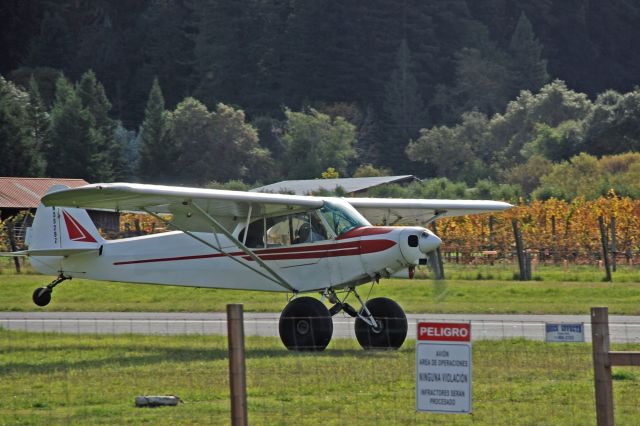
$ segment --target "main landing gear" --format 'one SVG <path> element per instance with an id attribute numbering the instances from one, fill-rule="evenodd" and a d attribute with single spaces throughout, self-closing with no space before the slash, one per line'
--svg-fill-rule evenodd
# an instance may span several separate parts
<path id="1" fill-rule="evenodd" d="M 333 325 L 331 317 L 342 310 L 355 319 L 355 332 L 357 340 L 364 349 L 398 349 L 403 343 L 407 334 L 408 325 L 406 316 L 401 307 L 393 300 L 386 298 L 375 298 L 364 303 L 354 288 L 347 290 L 347 294 L 341 301 L 333 290 L 327 290 L 324 294 L 334 306 L 328 310 L 321 301 L 311 297 L 299 297 L 292 300 L 285 308 L 280 316 L 279 331 L 282 342 L 289 350 L 308 351 L 321 351 L 325 349 L 331 339 L 333 331 Z M 359 311 L 344 301 L 352 292 L 362 305 Z"/>
<path id="2" fill-rule="evenodd" d="M 33 293 L 32 298 L 34 303 L 39 306 L 43 307 L 49 304 L 51 300 L 53 288 L 62 282 L 66 280 L 70 280 L 72 278 L 66 276 L 61 273 L 57 278 L 45 287 L 40 287 L 36 289 Z"/>

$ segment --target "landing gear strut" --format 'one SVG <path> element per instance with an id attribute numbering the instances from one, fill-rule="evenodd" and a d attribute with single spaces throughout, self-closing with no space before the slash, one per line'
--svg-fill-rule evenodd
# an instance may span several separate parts
<path id="1" fill-rule="evenodd" d="M 361 298 L 355 288 L 349 288 L 345 297 L 341 301 L 332 288 L 324 292 L 329 301 L 335 305 L 329 310 L 332 316 L 339 312 L 343 311 L 352 317 L 356 318 L 354 326 L 357 340 L 364 349 L 398 349 L 403 343 L 407 334 L 408 325 L 405 313 L 395 301 L 387 298 L 374 298 L 365 303 Z M 362 307 L 358 311 L 345 301 L 350 294 L 353 294 Z"/>
<path id="2" fill-rule="evenodd" d="M 357 340 L 364 349 L 398 349 L 403 343 L 407 334 L 408 325 L 406 317 L 401 307 L 394 301 L 390 299 L 381 297 L 372 299 L 364 304 L 355 321 L 355 332 Z"/>
<path id="3" fill-rule="evenodd" d="M 331 339 L 333 331 L 333 325 L 330 313 L 323 303 L 318 300 L 311 297 L 298 297 L 290 302 L 285 308 L 280 316 L 279 325 L 279 332 L 282 342 L 289 350 L 308 351 L 323 351 L 329 343 Z"/>
<path id="4" fill-rule="evenodd" d="M 57 278 L 45 287 L 40 287 L 35 290 L 32 296 L 33 302 L 37 305 L 42 307 L 49 304 L 51 300 L 53 288 L 62 282 L 66 280 L 71 280 L 71 277 L 66 276 L 61 273 Z"/>

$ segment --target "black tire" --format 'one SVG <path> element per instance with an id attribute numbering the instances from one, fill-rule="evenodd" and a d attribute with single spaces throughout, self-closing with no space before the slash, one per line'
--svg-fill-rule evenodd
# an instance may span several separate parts
<path id="1" fill-rule="evenodd" d="M 365 305 L 380 327 L 375 329 L 368 324 L 362 319 L 358 317 L 355 321 L 355 332 L 357 340 L 364 349 L 396 349 L 400 348 L 406 338 L 408 325 L 405 313 L 399 305 L 393 300 L 386 298 L 375 298 L 368 301 Z"/>
<path id="2" fill-rule="evenodd" d="M 329 343 L 331 339 L 333 331 L 333 325 L 330 313 L 323 303 L 318 300 L 311 297 L 300 297 L 289 302 L 282 312 L 279 321 L 279 331 L 280 337 L 283 343 L 289 350 L 308 351 L 323 351 Z"/>
<path id="3" fill-rule="evenodd" d="M 33 302 L 37 305 L 43 307 L 49 304 L 51 300 L 52 290 L 46 287 L 41 287 L 36 289 L 33 293 L 32 298 Z"/>

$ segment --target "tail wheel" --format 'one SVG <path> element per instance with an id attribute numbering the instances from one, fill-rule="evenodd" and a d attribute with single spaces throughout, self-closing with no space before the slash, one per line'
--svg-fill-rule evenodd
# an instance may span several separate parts
<path id="1" fill-rule="evenodd" d="M 300 297 L 291 301 L 282 312 L 279 322 L 279 332 L 282 342 L 289 350 L 308 351 L 323 351 L 329 343 L 331 339 L 333 331 L 333 324 L 329 311 L 323 303 L 318 300 L 311 297 Z"/>
<path id="2" fill-rule="evenodd" d="M 355 332 L 357 340 L 364 349 L 398 349 L 403 343 L 407 334 L 408 325 L 405 313 L 399 305 L 393 300 L 386 298 L 375 298 L 368 301 L 365 305 L 377 323 L 377 327 L 373 327 L 360 317 L 356 318 L 355 323 Z M 363 315 L 367 312 L 363 309 L 359 314 Z"/>

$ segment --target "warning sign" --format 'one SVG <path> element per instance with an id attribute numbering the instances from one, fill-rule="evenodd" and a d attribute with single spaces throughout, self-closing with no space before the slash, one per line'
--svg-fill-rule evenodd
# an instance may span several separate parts
<path id="1" fill-rule="evenodd" d="M 435 323 L 419 322 L 418 327 L 416 353 L 416 406 L 418 411 L 449 413 L 471 413 L 471 332 L 469 323 Z"/>

